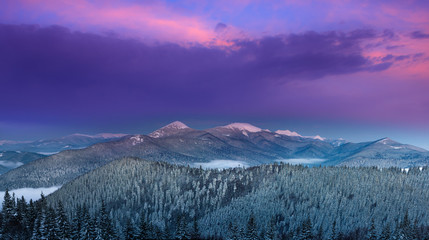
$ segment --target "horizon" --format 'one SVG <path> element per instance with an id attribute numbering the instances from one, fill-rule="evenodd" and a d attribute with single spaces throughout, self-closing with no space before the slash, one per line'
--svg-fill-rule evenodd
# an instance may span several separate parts
<path id="1" fill-rule="evenodd" d="M 114 134 L 137 135 L 139 134 L 144 135 L 148 135 L 153 132 L 168 125 L 173 123 L 178 122 L 185 124 L 189 128 L 202 131 L 210 129 L 216 127 L 221 127 L 226 126 L 232 124 L 249 124 L 252 126 L 259 128 L 263 131 L 267 130 L 273 132 L 280 130 L 288 130 L 292 132 L 298 133 L 301 137 L 308 138 L 313 138 L 318 136 L 323 138 L 327 140 L 343 140 L 354 143 L 361 142 L 371 142 L 378 141 L 382 139 L 388 138 L 403 144 L 407 144 L 416 146 L 424 149 L 429 151 L 429 146 L 420 145 L 415 143 L 406 141 L 408 139 L 398 139 L 394 137 L 379 135 L 381 134 L 372 135 L 372 138 L 364 138 L 369 136 L 365 134 L 357 138 L 355 134 L 351 135 L 352 139 L 347 138 L 340 136 L 336 136 L 319 134 L 316 132 L 312 133 L 305 131 L 306 134 L 296 130 L 288 128 L 266 128 L 251 123 L 245 122 L 225 122 L 224 124 L 210 125 L 200 123 L 198 127 L 194 127 L 186 122 L 177 120 L 166 123 L 167 124 L 162 125 L 158 125 L 158 127 L 151 130 L 140 132 L 125 131 L 119 132 L 110 131 L 94 132 L 71 132 L 63 134 L 49 135 L 45 135 L 45 137 L 39 137 L 24 139 L 0 139 L 0 142 L 3 141 L 31 142 L 32 141 L 54 139 L 74 135 L 93 136 L 105 134 Z M 270 126 L 276 126 L 275 124 Z"/>
<path id="2" fill-rule="evenodd" d="M 0 82 L 3 90 L 0 96 L 0 140 L 33 140 L 54 138 L 77 133 L 97 134 L 104 133 L 147 134 L 177 119 L 197 130 L 236 122 L 246 122 L 264 129 L 287 129 L 305 136 L 319 135 L 331 139 L 343 138 L 352 142 L 372 141 L 386 137 L 402 143 L 429 149 L 429 31 L 429 2 L 420 0 L 379 2 L 369 1 L 274 1 L 269 4 L 256 0 L 208 1 L 124 1 L 78 0 L 73 2 L 46 0 L 5 0 L 0 12 Z"/>

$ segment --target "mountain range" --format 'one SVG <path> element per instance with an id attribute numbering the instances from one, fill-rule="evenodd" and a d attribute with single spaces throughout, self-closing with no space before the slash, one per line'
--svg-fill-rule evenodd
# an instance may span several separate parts
<path id="1" fill-rule="evenodd" d="M 23 165 L 30 162 L 40 158 L 41 158 L 46 156 L 41 154 L 28 152 L 12 151 L 0 151 L 0 174 L 2 174 L 10 170 Z"/>
<path id="2" fill-rule="evenodd" d="M 50 139 L 45 139 L 34 141 L 16 141 L 0 140 L 0 151 L 20 151 L 31 152 L 48 155 L 54 154 L 64 150 L 75 149 L 81 149 L 100 142 L 105 142 L 120 138 L 126 136 L 126 134 L 119 134 L 103 133 L 94 135 L 80 134 L 78 133 L 58 138 Z"/>
<path id="3" fill-rule="evenodd" d="M 328 140 L 319 136 L 313 137 L 306 137 L 288 130 L 280 130 L 273 132 L 256 127 L 246 123 L 236 123 L 204 130 L 193 129 L 180 122 L 176 121 L 147 135 L 129 135 L 97 143 L 83 149 L 65 150 L 56 154 L 36 160 L 12 170 L 0 176 L 0 190 L 28 187 L 46 187 L 62 185 L 86 173 L 115 160 L 125 157 L 137 157 L 153 161 L 162 161 L 184 165 L 212 167 L 218 167 L 220 161 L 222 166 L 234 166 L 238 163 L 244 166 L 252 166 L 276 162 L 296 164 L 334 166 L 360 166 L 397 167 L 404 168 L 429 165 L 429 151 L 413 146 L 399 143 L 387 138 L 369 142 L 353 143 L 342 140 Z"/>

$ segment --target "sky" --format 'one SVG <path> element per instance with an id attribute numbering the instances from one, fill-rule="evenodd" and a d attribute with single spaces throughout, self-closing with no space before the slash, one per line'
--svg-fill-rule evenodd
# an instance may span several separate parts
<path id="1" fill-rule="evenodd" d="M 234 122 L 249 122 L 262 128 L 294 130 L 304 135 L 320 135 L 330 138 L 343 138 L 353 141 L 375 140 L 386 136 L 398 141 L 412 144 L 429 149 L 429 1 L 407 0 L 374 1 L 328 0 L 324 1 L 296 0 L 287 1 L 237 0 L 204 1 L 198 0 L 116 1 L 110 0 L 2 0 L 0 10 L 0 139 L 27 140 L 53 137 L 74 133 L 120 132 L 127 133 L 148 133 L 172 121 L 180 120 L 192 127 L 202 129 Z"/>

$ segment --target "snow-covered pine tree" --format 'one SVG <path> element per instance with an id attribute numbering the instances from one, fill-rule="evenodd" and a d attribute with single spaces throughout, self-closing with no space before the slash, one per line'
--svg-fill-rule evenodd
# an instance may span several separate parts
<path id="1" fill-rule="evenodd" d="M 308 216 L 307 219 L 303 221 L 303 222 L 300 229 L 300 233 L 298 238 L 301 240 L 310 240 L 314 239 L 313 233 L 313 229 L 311 220 Z"/>
<path id="2" fill-rule="evenodd" d="M 2 237 L 7 239 L 7 235 L 9 231 L 13 228 L 12 224 L 14 216 L 15 216 L 14 201 L 15 201 L 10 194 L 8 190 L 9 189 L 6 189 L 3 202 L 2 213 L 1 231 Z"/>
<path id="3" fill-rule="evenodd" d="M 195 240 L 200 239 L 201 236 L 200 235 L 198 224 L 198 222 L 196 216 L 195 216 L 193 220 L 192 229 L 192 230 L 190 235 L 191 239 Z"/>
<path id="4" fill-rule="evenodd" d="M 99 216 L 99 227 L 102 235 L 102 239 L 112 239 L 116 236 L 115 231 L 113 228 L 112 220 L 107 212 L 106 205 L 104 201 L 105 200 L 102 200 L 101 209 L 100 207 Z"/>
<path id="5" fill-rule="evenodd" d="M 375 226 L 374 219 L 371 219 L 370 228 L 369 226 L 367 237 L 368 240 L 377 240 L 378 238 L 378 237 Z"/>
<path id="6" fill-rule="evenodd" d="M 124 230 L 123 231 L 125 240 L 134 240 L 136 239 L 134 227 L 130 219 L 129 220 L 128 218 L 127 223 Z"/>
<path id="7" fill-rule="evenodd" d="M 238 228 L 236 224 L 234 224 L 231 222 L 229 222 L 228 229 L 228 240 L 239 240 L 240 238 L 240 233 Z"/>
<path id="8" fill-rule="evenodd" d="M 146 239 L 150 238 L 150 230 L 149 225 L 146 221 L 145 218 L 145 214 L 143 210 L 140 215 L 140 221 L 138 231 L 138 239 Z"/>
<path id="9" fill-rule="evenodd" d="M 246 226 L 246 239 L 249 240 L 257 240 L 258 238 L 257 228 L 255 220 L 255 216 L 254 216 L 253 212 L 252 212 L 249 217 L 249 219 Z"/>
<path id="10" fill-rule="evenodd" d="M 71 235 L 70 234 L 70 227 L 64 208 L 62 201 L 60 201 L 57 203 L 56 214 L 57 212 L 56 219 L 56 232 L 58 236 L 59 239 L 66 239 L 64 240 L 70 239 Z"/>
<path id="11" fill-rule="evenodd" d="M 388 224 L 386 224 L 383 229 L 381 234 L 379 240 L 390 240 L 391 238 L 391 234 L 390 225 Z"/>

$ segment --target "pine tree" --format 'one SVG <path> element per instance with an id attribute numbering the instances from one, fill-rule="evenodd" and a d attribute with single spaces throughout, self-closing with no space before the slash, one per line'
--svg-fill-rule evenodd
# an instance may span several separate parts
<path id="1" fill-rule="evenodd" d="M 238 240 L 240 239 L 240 235 L 239 230 L 237 226 L 238 225 L 236 225 L 231 222 L 229 222 L 228 229 L 228 239 L 233 240 Z"/>
<path id="2" fill-rule="evenodd" d="M 56 228 L 57 230 L 56 221 L 56 214 L 53 208 L 49 207 L 46 212 L 46 234 L 48 239 L 59 239 L 57 237 Z"/>
<path id="3" fill-rule="evenodd" d="M 313 229 L 311 221 L 309 217 L 302 223 L 301 229 L 300 227 L 301 230 L 299 235 L 299 239 L 306 240 L 310 240 L 314 238 L 312 233 Z"/>
<path id="4" fill-rule="evenodd" d="M 256 225 L 255 218 L 253 212 L 252 212 L 249 218 L 246 228 L 246 239 L 250 240 L 254 240 L 258 239 L 257 227 Z"/>
<path id="5" fill-rule="evenodd" d="M 332 225 L 331 234 L 329 239 L 332 240 L 337 240 L 338 238 L 336 227 L 336 221 L 335 219 Z"/>
<path id="6" fill-rule="evenodd" d="M 375 227 L 374 219 L 372 219 L 371 222 L 370 228 L 368 230 L 368 234 L 367 239 L 370 240 L 377 240 L 378 238 L 377 233 Z"/>
<path id="7" fill-rule="evenodd" d="M 149 224 L 146 222 L 144 213 L 143 210 L 140 216 L 140 222 L 138 232 L 138 239 L 146 239 L 150 238 Z"/>
<path id="8" fill-rule="evenodd" d="M 136 239 L 134 231 L 134 227 L 131 221 L 131 219 L 130 221 L 128 218 L 127 223 L 123 232 L 124 232 L 124 234 L 125 240 L 132 240 Z"/>
<path id="9" fill-rule="evenodd" d="M 390 226 L 388 223 L 383 229 L 381 235 L 379 239 L 382 240 L 390 240 L 391 238 L 391 233 Z"/>
<path id="10" fill-rule="evenodd" d="M 46 224 L 46 217 L 47 219 L 46 213 L 46 209 L 42 208 L 40 208 L 37 214 L 37 218 L 35 222 L 36 223 L 34 227 L 33 234 L 33 239 L 48 239 L 48 230 Z"/>
<path id="11" fill-rule="evenodd" d="M 407 210 L 404 215 L 403 219 L 399 226 L 399 237 L 400 239 L 409 240 L 414 239 L 413 234 L 413 230 L 412 228 L 410 218 L 409 220 L 408 210 Z"/>
<path id="12" fill-rule="evenodd" d="M 195 239 L 200 239 L 200 234 L 198 224 L 197 218 L 195 217 L 194 217 L 192 230 L 191 233 L 191 239 L 197 240 Z"/>
<path id="13" fill-rule="evenodd" d="M 2 216 L 1 231 L 2 237 L 7 239 L 8 235 L 9 237 L 10 235 L 13 230 L 15 226 L 13 226 L 15 208 L 14 210 L 14 200 L 7 189 L 6 189 L 4 197 L 3 205 L 2 210 Z"/>
<path id="14" fill-rule="evenodd" d="M 36 239 L 34 240 L 42 239 L 41 224 L 41 216 L 37 216 L 34 222 L 33 230 L 31 239 Z"/>
<path id="15" fill-rule="evenodd" d="M 59 239 L 70 239 L 71 235 L 70 234 L 70 228 L 69 223 L 67 219 L 67 217 L 65 213 L 64 207 L 61 201 L 60 200 L 57 204 L 56 213 L 57 213 L 55 223 L 56 221 L 56 232 L 58 236 Z"/>
<path id="16" fill-rule="evenodd" d="M 276 228 L 275 230 L 276 224 L 275 219 L 276 218 L 272 217 L 268 224 L 267 229 L 265 236 L 265 240 L 272 240 L 276 239 Z"/>
<path id="17" fill-rule="evenodd" d="M 82 212 L 80 205 L 76 206 L 73 216 L 71 227 L 71 239 L 80 239 L 81 226 L 81 222 Z"/>
<path id="18" fill-rule="evenodd" d="M 97 237 L 97 232 L 96 221 L 95 217 L 91 217 L 89 220 L 88 231 L 88 235 L 89 239 L 96 239 Z"/>
<path id="19" fill-rule="evenodd" d="M 178 214 L 177 218 L 176 219 L 176 224 L 175 239 L 185 239 L 186 231 L 186 225 L 183 214 Z"/>
<path id="20" fill-rule="evenodd" d="M 37 215 L 37 211 L 32 199 L 30 199 L 28 206 L 27 212 L 27 216 L 26 229 L 28 229 L 27 231 L 32 234 L 33 233 L 33 229 L 34 225 Z"/>
<path id="21" fill-rule="evenodd" d="M 115 236 L 115 231 L 114 231 L 112 222 L 107 212 L 106 207 L 104 200 L 102 200 L 102 203 L 99 216 L 100 216 L 99 226 L 102 236 L 101 234 L 102 239 L 113 239 Z"/>

